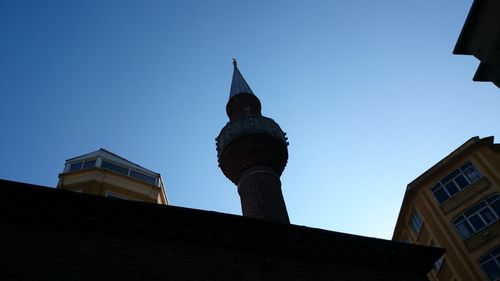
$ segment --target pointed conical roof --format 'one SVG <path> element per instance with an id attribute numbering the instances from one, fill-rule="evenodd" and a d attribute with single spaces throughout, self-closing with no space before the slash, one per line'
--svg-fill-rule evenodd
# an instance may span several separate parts
<path id="1" fill-rule="evenodd" d="M 233 59 L 233 63 L 234 69 L 231 86 L 230 93 L 229 99 L 230 97 L 230 99 L 236 95 L 243 93 L 254 94 L 253 92 L 243 77 L 238 68 L 237 65 L 236 59 Z"/>

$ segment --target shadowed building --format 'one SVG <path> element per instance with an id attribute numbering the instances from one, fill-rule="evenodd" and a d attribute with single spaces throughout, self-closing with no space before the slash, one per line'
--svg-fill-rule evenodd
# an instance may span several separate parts
<path id="1" fill-rule="evenodd" d="M 397 242 L 329 231 L 290 224 L 282 194 L 280 178 L 288 157 L 286 136 L 274 121 L 260 114 L 260 103 L 244 80 L 235 64 L 231 94 L 226 108 L 230 121 L 222 130 L 217 140 L 219 163 L 225 175 L 238 186 L 244 216 L 240 216 L 127 200 L 119 200 L 64 190 L 78 188 L 92 190 L 101 184 L 82 176 L 93 169 L 95 173 L 112 172 L 113 182 L 103 180 L 105 184 L 121 187 L 113 178 L 120 175 L 127 186 L 130 172 L 119 175 L 102 165 L 109 160 L 120 167 L 138 168 L 114 159 L 107 159 L 103 151 L 68 160 L 66 170 L 61 176 L 60 189 L 53 189 L 21 183 L 0 180 L 0 269 L 4 280 L 184 280 L 191 281 L 332 281 L 422 281 L 443 252 L 440 248 Z M 96 161 L 93 168 L 87 169 L 86 163 L 93 160 L 96 155 L 102 155 L 101 165 Z"/>
<path id="2" fill-rule="evenodd" d="M 167 198 L 164 188 L 162 178 L 159 174 L 144 168 L 126 159 L 104 149 L 99 150 L 66 160 L 64 171 L 59 176 L 59 180 L 57 188 L 73 191 L 122 199 L 139 201 L 162 204 L 168 204 Z"/>
<path id="3" fill-rule="evenodd" d="M 474 0 L 455 47 L 452 54 L 468 55 L 472 55 L 481 61 L 472 81 L 481 81 L 492 82 L 498 87 L 500 87 L 500 1 L 496 0 Z"/>
<path id="4" fill-rule="evenodd" d="M 393 240 L 425 245 L 444 247 L 447 253 L 435 263 L 435 268 L 429 275 L 430 280 L 449 281 L 458 281 L 483 280 L 496 281 L 500 279 L 500 145 L 493 143 L 493 137 L 480 138 L 474 137 L 469 140 L 408 185 L 403 201 L 393 236 Z"/>

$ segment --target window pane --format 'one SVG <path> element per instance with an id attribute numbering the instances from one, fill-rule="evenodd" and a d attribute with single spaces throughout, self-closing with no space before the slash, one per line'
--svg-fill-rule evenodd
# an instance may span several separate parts
<path id="1" fill-rule="evenodd" d="M 445 190 L 439 185 L 432 189 L 432 191 L 435 197 L 440 204 L 441 204 L 446 201 L 449 197 Z"/>
<path id="2" fill-rule="evenodd" d="M 461 168 L 471 182 L 473 182 L 479 179 L 481 176 L 477 170 L 471 165 L 465 168 L 464 169 L 465 165 Z"/>
<path id="3" fill-rule="evenodd" d="M 469 219 L 470 222 L 477 231 L 485 226 L 485 224 L 478 214 L 472 215 Z"/>
<path id="4" fill-rule="evenodd" d="M 462 238 L 465 239 L 472 235 L 473 231 L 472 229 L 466 221 L 463 222 L 455 225 L 457 230 Z"/>
<path id="5" fill-rule="evenodd" d="M 470 216 L 482 209 L 486 207 L 486 203 L 483 201 L 475 205 L 467 211 L 464 213 L 466 217 L 469 216 Z"/>
<path id="6" fill-rule="evenodd" d="M 457 224 L 465 220 L 465 217 L 462 215 L 460 216 L 456 219 L 454 220 L 454 224 Z"/>
<path id="7" fill-rule="evenodd" d="M 492 255 L 498 260 L 500 257 L 500 247 L 498 247 L 492 251 L 491 252 Z"/>
<path id="8" fill-rule="evenodd" d="M 445 187 L 446 189 L 450 195 L 451 196 L 452 196 L 457 193 L 459 192 L 459 190 L 455 183 L 452 181 L 447 183 L 446 182 Z"/>
<path id="9" fill-rule="evenodd" d="M 444 261 L 444 256 L 441 256 L 434 264 L 436 270 L 439 271 Z"/>
<path id="10" fill-rule="evenodd" d="M 420 217 L 416 211 L 413 211 L 412 215 L 410 219 L 410 224 L 412 228 L 412 229 L 416 235 L 418 235 L 422 227 L 422 221 Z"/>
<path id="11" fill-rule="evenodd" d="M 450 174 L 443 178 L 441 182 L 446 183 L 450 181 L 456 176 L 460 174 L 460 171 L 458 170 L 454 170 L 454 171 L 450 173 Z"/>
<path id="12" fill-rule="evenodd" d="M 130 171 L 130 176 L 141 180 L 151 184 L 156 184 L 156 178 L 146 175 L 142 173 L 137 172 L 133 170 Z"/>
<path id="13" fill-rule="evenodd" d="M 479 263 L 482 264 L 488 262 L 491 258 L 490 253 L 487 254 L 479 259 Z"/>
<path id="14" fill-rule="evenodd" d="M 498 217 L 500 217 L 500 200 L 499 200 L 495 201 L 495 202 L 491 204 L 492 209 L 493 209 L 497 216 Z"/>
<path id="15" fill-rule="evenodd" d="M 128 175 L 128 168 L 125 168 L 105 161 L 103 161 L 101 165 L 101 167 L 107 169 L 117 172 L 121 174 Z"/>
<path id="16" fill-rule="evenodd" d="M 496 195 L 493 195 L 487 198 L 486 201 L 491 204 L 492 203 L 497 200 L 499 199 L 499 195 L 498 194 L 494 194 Z"/>
<path id="17" fill-rule="evenodd" d="M 498 264 L 493 260 L 491 260 L 487 262 L 482 264 L 481 265 L 482 268 L 487 275 L 489 279 L 489 280 L 494 281 L 498 280 L 500 277 L 500 268 Z"/>
<path id="18" fill-rule="evenodd" d="M 463 189 L 469 185 L 469 183 L 467 179 L 462 175 L 460 175 L 455 178 L 455 180 L 456 184 L 461 188 L 459 189 Z"/>
<path id="19" fill-rule="evenodd" d="M 96 161 L 95 160 L 93 161 L 86 161 L 83 166 L 83 169 L 87 169 L 92 168 L 95 166 Z"/>
<path id="20" fill-rule="evenodd" d="M 83 162 L 78 162 L 80 163 L 75 163 L 71 164 L 69 172 L 70 171 L 80 170 L 82 168 Z"/>
<path id="21" fill-rule="evenodd" d="M 486 209 L 482 210 L 479 212 L 481 216 L 486 222 L 488 224 L 490 224 L 496 221 L 497 219 L 496 215 L 488 208 L 484 208 Z"/>

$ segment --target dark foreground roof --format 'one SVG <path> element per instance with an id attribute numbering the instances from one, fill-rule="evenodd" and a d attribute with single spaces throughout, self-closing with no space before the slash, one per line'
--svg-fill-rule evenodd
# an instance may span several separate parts
<path id="1" fill-rule="evenodd" d="M 22 183 L 0 180 L 0 265 L 2 280 L 215 280 L 219 281 L 232 280 L 425 280 L 425 274 L 432 269 L 433 262 L 443 253 L 442 249 L 420 246 L 293 225 L 278 224 L 232 215 L 177 207 L 111 199 Z"/>

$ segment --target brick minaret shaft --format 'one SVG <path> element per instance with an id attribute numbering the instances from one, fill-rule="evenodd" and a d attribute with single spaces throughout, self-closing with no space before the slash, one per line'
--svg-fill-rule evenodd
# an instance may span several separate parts
<path id="1" fill-rule="evenodd" d="M 219 165 L 225 175 L 237 186 L 241 201 L 243 216 L 288 224 L 289 220 L 284 199 L 282 194 L 280 177 L 286 165 L 288 157 L 286 134 L 282 131 L 278 124 L 269 118 L 262 116 L 261 111 L 261 104 L 244 79 L 239 70 L 235 60 L 233 60 L 234 69 L 229 100 L 226 106 L 226 111 L 230 120 L 222 130 L 216 140 Z"/>

